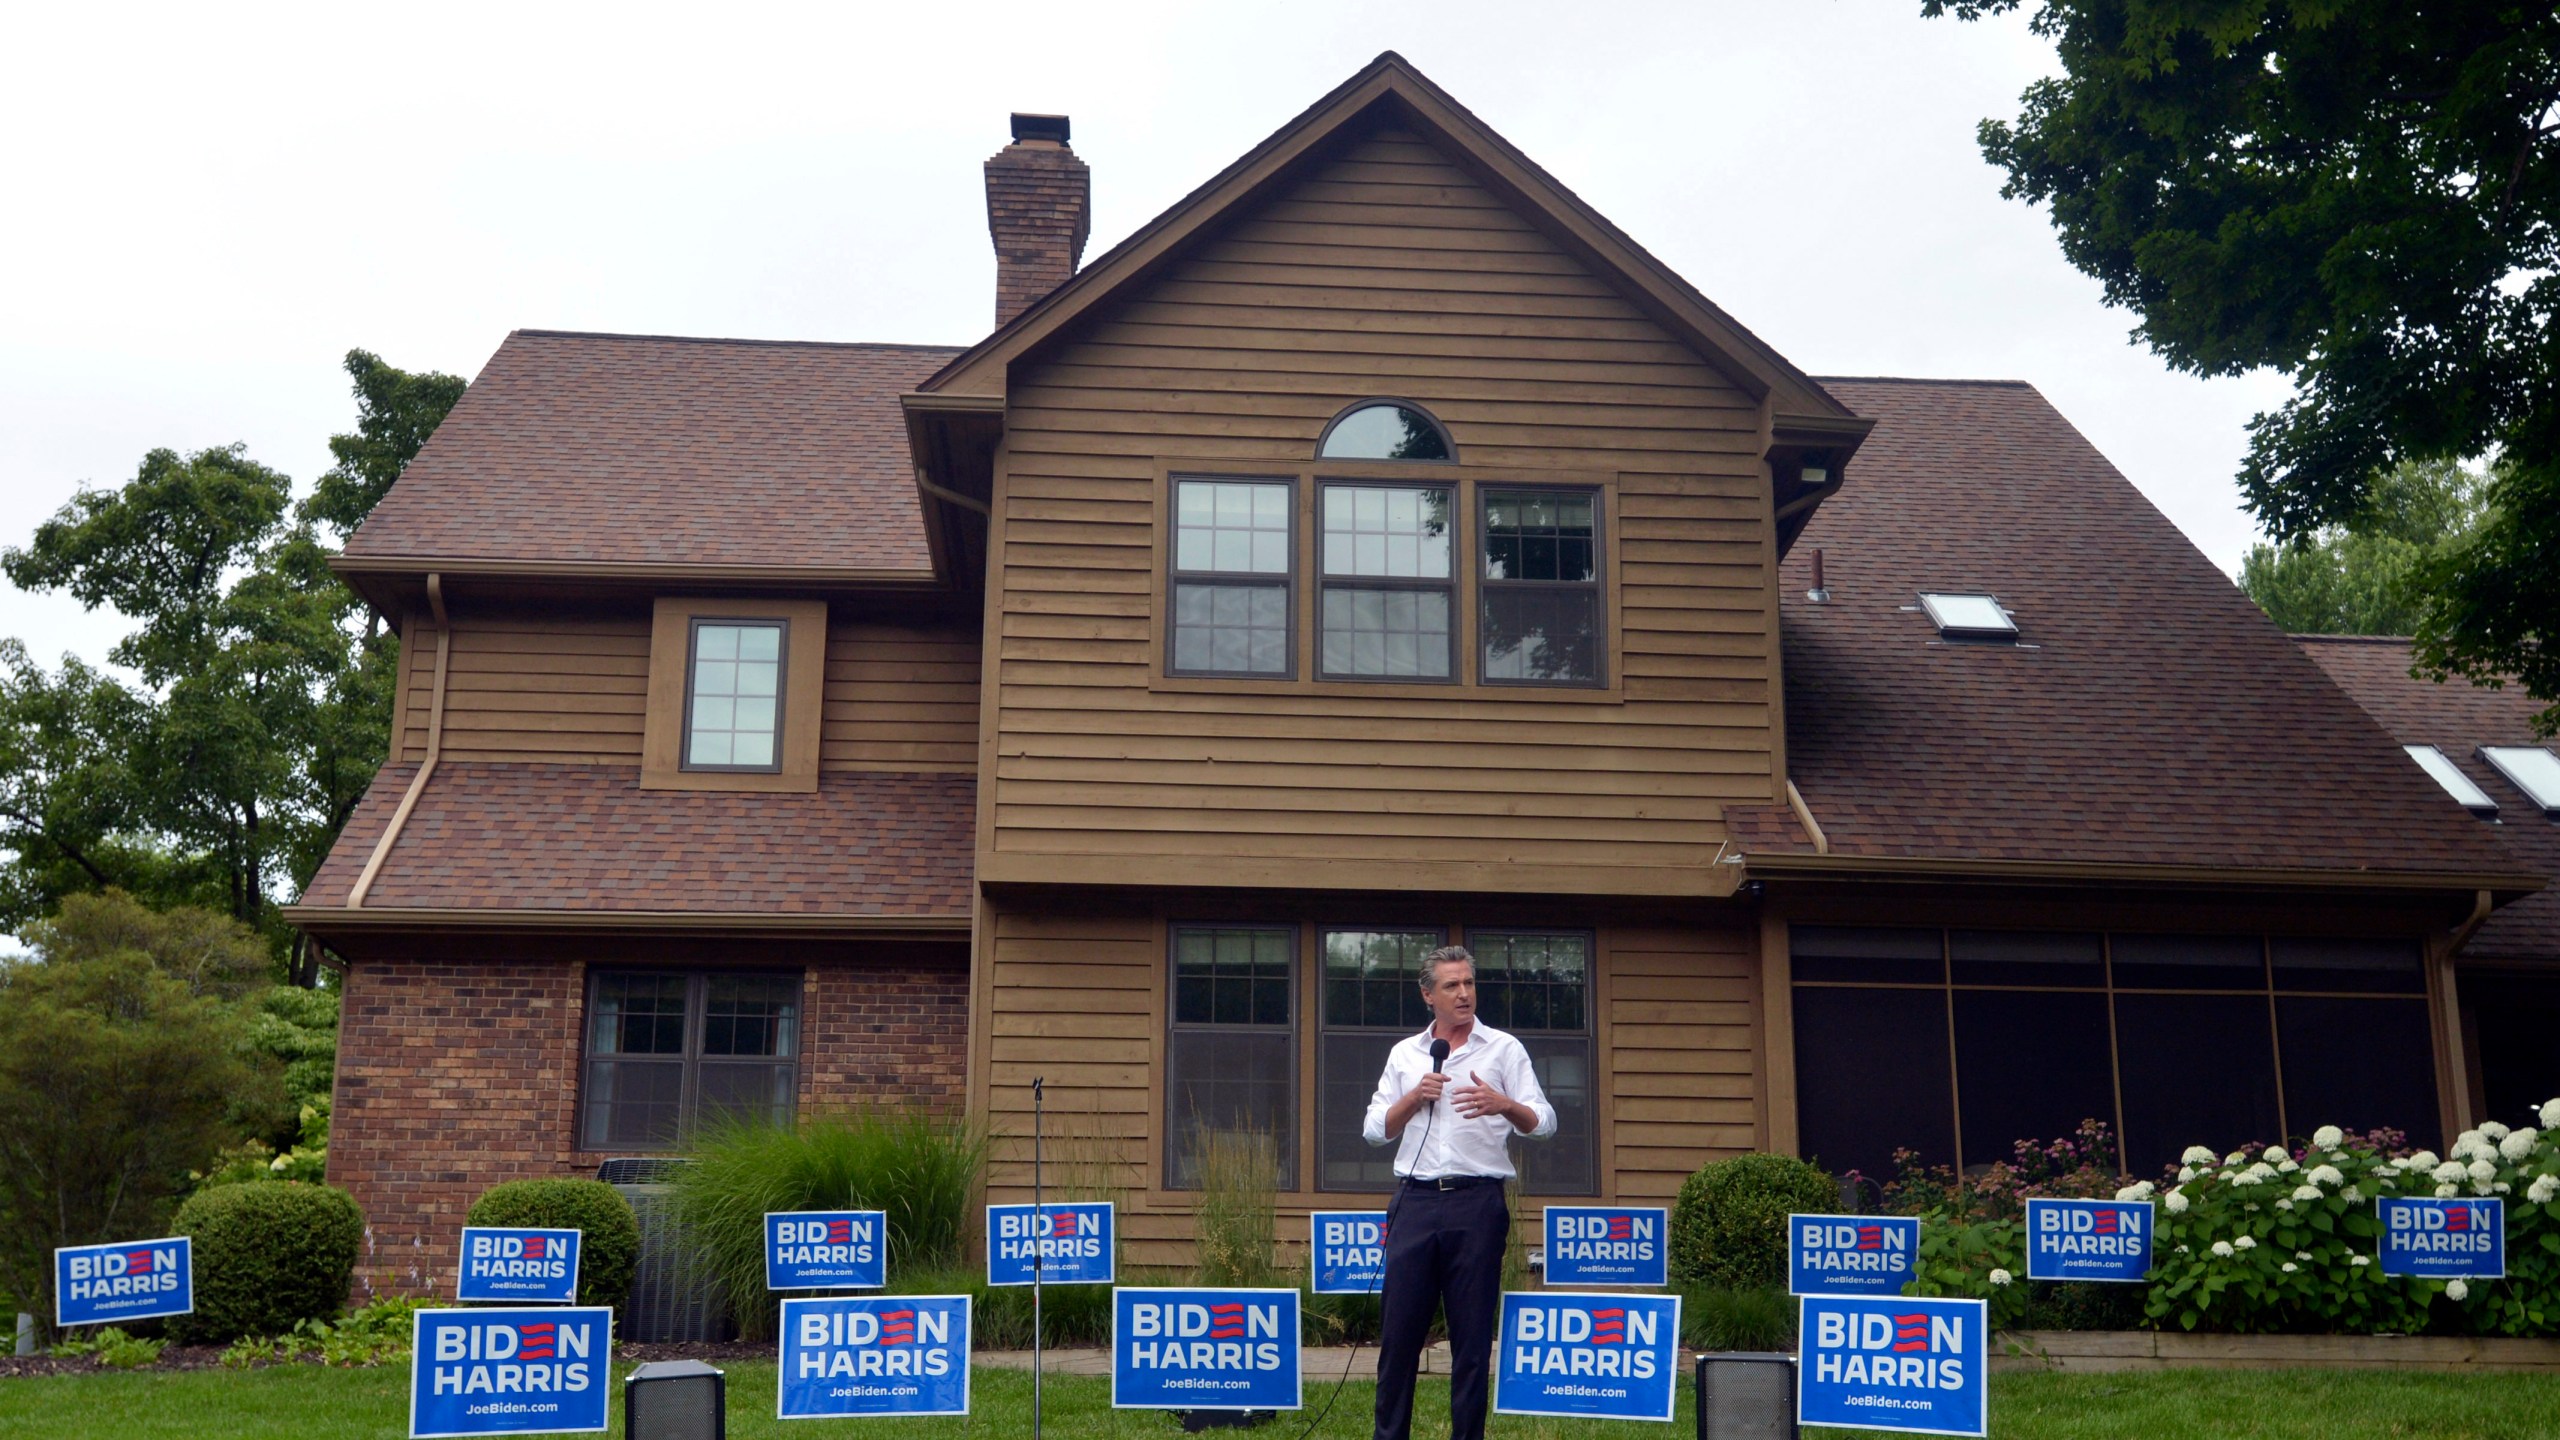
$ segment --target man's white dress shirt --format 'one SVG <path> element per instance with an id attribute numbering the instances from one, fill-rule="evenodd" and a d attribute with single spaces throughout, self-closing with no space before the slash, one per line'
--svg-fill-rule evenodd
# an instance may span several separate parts
<path id="1" fill-rule="evenodd" d="M 1555 1112 L 1543 1092 L 1524 1046 L 1515 1037 L 1478 1021 L 1463 1046 L 1453 1049 L 1441 1066 L 1449 1081 L 1436 1105 L 1417 1110 L 1403 1130 L 1393 1172 L 1400 1178 L 1436 1179 L 1454 1176 L 1516 1177 L 1506 1145 L 1515 1128 L 1509 1119 L 1490 1113 L 1469 1120 L 1460 1116 L 1453 1101 L 1457 1088 L 1480 1080 L 1511 1100 L 1528 1106 L 1537 1118 L 1530 1138 L 1550 1137 L 1558 1127 Z M 1431 1071 L 1432 1029 L 1398 1042 L 1391 1050 L 1365 1117 L 1364 1138 L 1374 1147 L 1390 1143 L 1385 1130 L 1387 1111 Z"/>

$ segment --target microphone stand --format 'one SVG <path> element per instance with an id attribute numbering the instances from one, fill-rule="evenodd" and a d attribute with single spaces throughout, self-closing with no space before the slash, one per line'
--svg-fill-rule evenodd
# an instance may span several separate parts
<path id="1" fill-rule="evenodd" d="M 1042 1281 L 1045 1264 L 1045 1240 L 1038 1231 L 1044 1216 L 1042 1196 L 1042 1127 L 1044 1078 L 1035 1076 L 1032 1083 L 1034 1098 L 1034 1212 L 1032 1226 L 1033 1251 L 1034 1353 L 1033 1440 L 1040 1440 L 1042 1421 L 1042 1372 L 1043 1364 Z"/>

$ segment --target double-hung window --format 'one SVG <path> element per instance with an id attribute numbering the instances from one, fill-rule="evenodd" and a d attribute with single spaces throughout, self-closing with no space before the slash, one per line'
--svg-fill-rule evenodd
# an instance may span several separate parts
<path id="1" fill-rule="evenodd" d="M 1557 1131 L 1547 1142 L 1515 1148 L 1524 1193 L 1578 1195 L 1597 1193 L 1590 931 L 1471 930 L 1466 941 L 1476 961 L 1478 1012 L 1483 1021 L 1515 1035 L 1528 1053 L 1557 1118 Z"/>
<path id="2" fill-rule="evenodd" d="M 1292 580 L 1295 567 L 1293 481 L 1179 477 L 1173 479 L 1174 523 L 1171 587 L 1170 673 L 1181 675 L 1219 675 L 1287 678 L 1293 674 Z"/>
<path id="3" fill-rule="evenodd" d="M 1484 487 L 1478 492 L 1481 515 L 1480 674 L 1486 683 L 1596 685 L 1602 682 L 1600 539 L 1601 495 L 1594 489 Z"/>
<path id="4" fill-rule="evenodd" d="M 1297 933 L 1289 926 L 1185 925 L 1172 928 L 1172 998 L 1166 1085 L 1168 1124 L 1166 1163 L 1171 1188 L 1197 1188 L 1203 1148 L 1220 1140 L 1270 1144 L 1277 1162 L 1280 1188 L 1295 1189 L 1295 1038 L 1293 993 Z"/>
<path id="5" fill-rule="evenodd" d="M 1416 982 L 1421 959 L 1445 942 L 1439 929 L 1326 929 L 1320 939 L 1322 1033 L 1319 1040 L 1317 1126 L 1320 1167 L 1317 1187 L 1326 1190 L 1384 1190 L 1392 1187 L 1395 1146 L 1373 1147 L 1362 1136 L 1366 1110 L 1392 1046 L 1432 1023 Z"/>
<path id="6" fill-rule="evenodd" d="M 697 619 L 692 623 L 684 734 L 684 770 L 774 772 L 781 768 L 781 711 L 788 622 L 783 620 Z"/>
<path id="7" fill-rule="evenodd" d="M 596 972 L 590 980 L 581 1149 L 665 1149 L 703 1120 L 725 1117 L 785 1123 L 795 1110 L 801 987 L 797 976 L 659 972 Z"/>
<path id="8" fill-rule="evenodd" d="M 1455 577 L 1452 529 L 1453 491 L 1446 485 L 1402 485 L 1374 482 L 1327 482 L 1321 487 L 1320 614 L 1320 676 L 1326 679 L 1453 680 L 1456 668 Z"/>

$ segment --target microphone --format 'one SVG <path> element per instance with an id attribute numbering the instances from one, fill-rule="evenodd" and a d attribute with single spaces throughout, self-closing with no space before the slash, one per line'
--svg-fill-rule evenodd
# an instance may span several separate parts
<path id="1" fill-rule="evenodd" d="M 1450 1052 L 1451 1047 L 1446 1039 L 1437 1037 L 1432 1040 L 1429 1051 L 1432 1073 L 1441 1073 L 1443 1063 Z"/>

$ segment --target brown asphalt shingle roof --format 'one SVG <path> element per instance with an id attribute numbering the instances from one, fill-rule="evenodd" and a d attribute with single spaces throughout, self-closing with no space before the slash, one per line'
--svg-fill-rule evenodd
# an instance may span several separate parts
<path id="1" fill-rule="evenodd" d="M 2491 690 L 2456 679 L 2441 684 L 2412 677 L 2410 642 L 2397 638 L 2296 636 L 2300 648 L 2403 745 L 2435 745 L 2502 808 L 2498 823 L 2469 822 L 2495 834 L 2517 858 L 2516 868 L 2560 880 L 2560 827 L 2476 753 L 2484 745 L 2549 745 L 2533 733 L 2532 718 L 2541 706 L 2518 688 Z M 2560 962 L 2560 889 L 2546 889 L 2498 909 L 2473 936 L 2462 953 L 2471 958 L 2532 958 Z M 2469 815 L 2430 781 L 2436 804 L 2449 813 Z"/>
<path id="2" fill-rule="evenodd" d="M 642 790 L 636 767 L 445 762 L 437 767 L 366 897 L 365 908 L 490 912 L 633 911 L 965 918 L 971 914 L 975 780 L 968 774 L 830 771 L 809 794 Z M 341 906 L 417 767 L 394 763 L 383 768 L 300 902 L 310 906 Z"/>
<path id="3" fill-rule="evenodd" d="M 518 331 L 509 336 L 429 442 L 348 543 L 350 557 L 931 570 L 898 397 L 959 352 L 952 347 L 863 344 L 810 344 Z"/>
<path id="4" fill-rule="evenodd" d="M 1824 379 L 1825 388 L 1878 425 L 1783 566 L 1782 610 L 1790 771 L 1836 854 L 1950 860 L 2062 861 L 2187 867 L 2517 873 L 2513 858 L 2462 811 L 2445 805 L 2434 784 L 2035 390 L 2021 383 Z M 2022 645 L 1945 643 L 1916 604 L 1920 590 L 1990 592 L 2018 616 Z M 1826 552 L 1829 603 L 1806 602 L 1815 551 Z"/>

